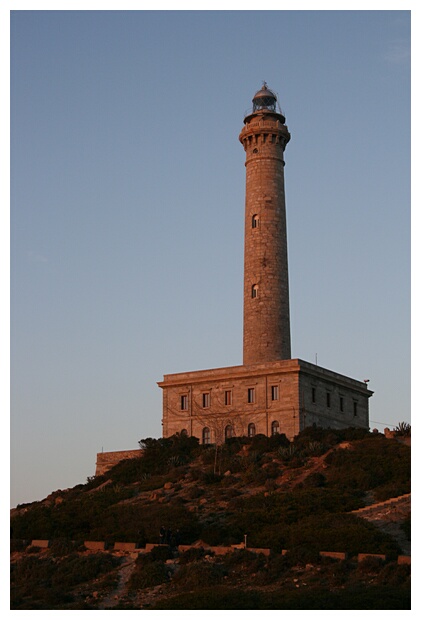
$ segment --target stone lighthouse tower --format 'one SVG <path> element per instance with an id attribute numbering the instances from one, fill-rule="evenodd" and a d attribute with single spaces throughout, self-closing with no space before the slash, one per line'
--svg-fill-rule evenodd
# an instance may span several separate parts
<path id="1" fill-rule="evenodd" d="M 287 241 L 284 178 L 284 150 L 290 138 L 276 95 L 264 85 L 254 96 L 252 112 L 245 117 L 244 126 L 239 137 L 246 153 L 245 241 L 244 256 L 244 290 L 243 361 L 245 365 L 291 359 Z"/>

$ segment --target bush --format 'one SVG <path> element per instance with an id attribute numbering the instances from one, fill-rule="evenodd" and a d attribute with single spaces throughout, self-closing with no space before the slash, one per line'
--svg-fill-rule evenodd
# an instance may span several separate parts
<path id="1" fill-rule="evenodd" d="M 364 491 L 379 489 L 383 498 L 387 500 L 388 493 L 395 493 L 408 492 L 411 470 L 410 449 L 406 446 L 386 439 L 381 435 L 374 435 L 353 444 L 351 449 L 337 449 L 326 457 L 326 463 L 330 465 L 327 475 L 328 484 L 339 488 Z"/>
<path id="2" fill-rule="evenodd" d="M 129 591 L 137 590 L 157 586 L 169 580 L 171 572 L 164 561 L 158 560 L 155 561 L 136 563 L 136 567 L 130 578 L 128 586 Z"/>
<path id="3" fill-rule="evenodd" d="M 65 539 L 58 538 L 52 541 L 49 548 L 49 554 L 56 557 L 60 557 L 68 555 L 76 550 L 81 544 L 76 542 Z"/>
<path id="4" fill-rule="evenodd" d="M 318 472 L 316 472 L 307 476 L 303 481 L 300 486 L 303 488 L 320 488 L 326 486 L 326 479 L 324 475 Z"/>
<path id="5" fill-rule="evenodd" d="M 410 581 L 411 569 L 410 565 L 398 565 L 394 562 L 385 565 L 381 570 L 379 574 L 379 581 L 381 584 L 390 586 L 394 587 L 404 585 L 410 585 Z"/>
<path id="6" fill-rule="evenodd" d="M 147 554 L 138 556 L 137 560 L 142 560 L 138 562 L 143 564 L 156 561 L 161 561 L 165 562 L 165 561 L 174 558 L 173 552 L 170 546 L 156 546 Z"/>
<path id="7" fill-rule="evenodd" d="M 95 554 L 84 556 L 80 556 L 76 554 L 72 554 L 62 559 L 55 567 L 51 582 L 53 586 L 68 588 L 81 583 L 88 582 L 96 578 L 100 575 L 107 573 L 115 569 L 120 563 L 120 559 L 106 553 L 95 553 Z"/>
<path id="8" fill-rule="evenodd" d="M 73 554 L 62 558 L 26 556 L 12 565 L 11 578 L 11 608 L 16 609 L 47 609 L 72 602 L 72 596 L 68 591 L 76 585 L 94 580 L 100 576 L 112 572 L 121 561 L 107 554 L 96 553 L 88 556 L 80 556 Z"/>
<path id="9" fill-rule="evenodd" d="M 369 575 L 378 574 L 384 566 L 385 562 L 382 558 L 368 556 L 358 563 L 357 572 L 364 575 Z"/>
<path id="10" fill-rule="evenodd" d="M 265 567 L 267 560 L 266 556 L 260 553 L 259 554 L 252 552 L 247 549 L 238 549 L 224 556 L 223 563 L 229 574 L 236 573 L 244 573 L 247 575 L 260 573 Z"/>
<path id="11" fill-rule="evenodd" d="M 10 542 L 10 553 L 23 551 L 27 548 L 28 544 L 28 541 L 17 539 L 11 539 Z"/>
<path id="12" fill-rule="evenodd" d="M 258 572 L 255 576 L 254 581 L 256 585 L 269 585 L 276 581 L 287 572 L 289 571 L 292 565 L 291 557 L 288 555 L 272 554 L 268 559 L 265 567 Z"/>
<path id="13" fill-rule="evenodd" d="M 205 555 L 213 557 L 214 553 L 206 550 L 202 547 L 195 547 L 187 550 L 181 553 L 179 557 L 179 564 L 181 565 L 199 561 L 205 557 Z"/>
<path id="14" fill-rule="evenodd" d="M 144 471 L 153 474 L 160 474 L 167 473 L 170 468 L 187 464 L 196 455 L 200 453 L 199 440 L 196 438 L 181 434 L 176 434 L 168 438 L 162 438 L 158 439 L 150 438 L 142 439 L 139 443 L 142 450 L 142 459 Z"/>
<path id="15" fill-rule="evenodd" d="M 216 586 L 212 588 L 204 588 L 198 589 L 193 592 L 180 594 L 154 604 L 153 609 L 162 609 L 175 610 L 179 609 L 186 610 L 198 609 L 203 610 L 239 610 L 268 609 L 268 607 L 262 607 L 262 600 L 266 595 L 258 592 L 241 590 L 222 586 Z"/>
<path id="16" fill-rule="evenodd" d="M 353 556 L 361 552 L 377 554 L 385 554 L 396 558 L 400 550 L 395 541 L 388 535 L 384 534 L 372 524 L 351 514 L 333 514 L 308 516 L 289 526 L 286 532 L 287 542 L 287 548 L 291 549 L 296 546 L 313 548 L 319 551 L 331 551 L 346 552 Z"/>
<path id="17" fill-rule="evenodd" d="M 223 567 L 219 565 L 206 563 L 199 561 L 181 565 L 179 569 L 173 576 L 173 582 L 177 587 L 189 590 L 192 589 L 207 587 L 214 585 L 220 584 L 223 580 L 225 574 Z"/>

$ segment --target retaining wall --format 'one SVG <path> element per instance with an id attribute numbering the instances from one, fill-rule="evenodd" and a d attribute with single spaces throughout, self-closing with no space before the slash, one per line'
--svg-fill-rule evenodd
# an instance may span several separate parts
<path id="1" fill-rule="evenodd" d="M 85 548 L 91 551 L 123 551 L 141 553 L 150 553 L 154 547 L 168 547 L 168 545 L 156 543 L 147 543 L 144 548 L 139 548 L 135 542 L 118 542 L 108 545 L 103 541 L 83 541 Z M 216 555 L 224 555 L 240 549 L 246 549 L 253 553 L 262 554 L 268 557 L 271 553 L 271 550 L 266 548 L 259 548 L 245 547 L 243 543 L 226 547 L 220 546 L 210 546 L 205 543 L 198 545 L 178 545 L 178 551 L 183 553 L 191 549 L 195 549 L 202 548 L 212 552 Z M 345 560 L 349 558 L 349 554 L 345 552 L 320 551 L 319 556 L 339 560 Z M 387 561 L 387 556 L 383 554 L 363 553 L 358 553 L 357 560 L 359 563 L 368 558 L 376 558 L 383 561 Z M 35 539 L 31 541 L 30 546 L 45 549 L 49 548 L 52 541 Z M 397 557 L 397 564 L 411 564 L 411 556 L 401 555 Z M 287 555 L 289 550 L 282 549 L 282 555 Z"/>

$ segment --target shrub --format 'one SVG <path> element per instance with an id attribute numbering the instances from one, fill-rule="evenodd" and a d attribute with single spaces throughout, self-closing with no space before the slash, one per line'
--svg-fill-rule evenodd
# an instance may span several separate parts
<path id="1" fill-rule="evenodd" d="M 158 602 L 153 607 L 153 609 L 163 609 L 174 610 L 178 609 L 189 610 L 193 609 L 210 610 L 227 610 L 225 609 L 240 610 L 266 609 L 269 607 L 262 607 L 262 603 L 265 597 L 265 595 L 258 592 L 241 590 L 222 586 L 216 586 L 212 588 L 202 588 L 190 593 L 183 593 Z"/>
<path id="2" fill-rule="evenodd" d="M 363 439 L 353 444 L 352 449 L 337 449 L 326 456 L 326 463 L 330 465 L 327 475 L 328 484 L 339 488 L 366 491 L 383 487 L 383 496 L 387 495 L 387 492 L 401 492 L 397 489 L 408 489 L 411 471 L 410 450 L 407 446 L 386 439 L 381 435 Z"/>
<path id="3" fill-rule="evenodd" d="M 170 468 L 186 464 L 196 455 L 200 453 L 201 449 L 197 438 L 181 434 L 176 434 L 168 438 L 162 438 L 158 439 L 150 438 L 142 439 L 139 443 L 142 450 L 142 467 L 143 471 L 153 474 L 162 474 L 167 472 Z"/>
<path id="4" fill-rule="evenodd" d="M 257 573 L 254 579 L 255 585 L 268 585 L 279 579 L 282 576 L 291 568 L 292 563 L 289 554 L 284 555 L 276 554 L 272 554 L 268 559 L 264 568 Z"/>
<path id="5" fill-rule="evenodd" d="M 379 574 L 385 563 L 383 559 L 376 557 L 372 557 L 368 556 L 358 563 L 357 572 L 361 574 L 366 575 Z"/>
<path id="6" fill-rule="evenodd" d="M 302 544 L 290 545 L 290 549 L 287 554 L 288 562 L 293 566 L 297 565 L 301 566 L 305 565 L 309 563 L 316 564 L 320 562 L 320 559 L 318 545 L 316 544 L 306 543 L 308 544 Z"/>
<path id="7" fill-rule="evenodd" d="M 129 590 L 137 590 L 156 586 L 166 582 L 170 577 L 171 571 L 163 561 L 158 560 L 156 561 L 138 563 L 129 580 L 128 587 Z"/>
<path id="8" fill-rule="evenodd" d="M 120 563 L 120 559 L 106 553 L 95 553 L 95 554 L 84 556 L 80 556 L 76 554 L 72 554 L 63 558 L 56 566 L 52 578 L 52 586 L 67 588 L 77 584 L 90 581 L 96 578 L 100 575 L 107 573 L 115 569 Z"/>
<path id="9" fill-rule="evenodd" d="M 68 555 L 77 549 L 81 544 L 67 539 L 58 538 L 52 541 L 49 548 L 49 554 L 56 557 L 60 557 Z"/>
<path id="10" fill-rule="evenodd" d="M 277 478 L 282 472 L 280 465 L 275 461 L 271 461 L 263 466 L 262 468 L 264 472 L 266 477 L 272 479 Z"/>
<path id="11" fill-rule="evenodd" d="M 138 559 L 141 558 L 142 562 L 139 563 L 147 563 L 157 561 L 161 561 L 165 562 L 165 561 L 174 558 L 173 552 L 170 546 L 155 546 L 151 551 L 151 552 L 142 556 L 138 556 Z"/>
<path id="12" fill-rule="evenodd" d="M 319 472 L 314 472 L 306 477 L 301 484 L 301 488 L 320 488 L 326 486 L 326 479 L 324 475 Z"/>
<path id="13" fill-rule="evenodd" d="M 201 562 L 194 562 L 180 566 L 179 570 L 173 575 L 173 582 L 177 587 L 185 589 L 193 589 L 207 587 L 221 583 L 225 574 L 223 567 L 219 565 Z"/>
<path id="14" fill-rule="evenodd" d="M 259 552 L 259 554 L 252 552 L 247 549 L 239 549 L 227 554 L 224 558 L 223 562 L 226 569 L 230 572 L 234 570 L 239 571 L 244 571 L 248 574 L 254 574 L 263 569 L 267 561 L 265 556 Z"/>
<path id="15" fill-rule="evenodd" d="M 400 586 L 405 584 L 409 585 L 411 570 L 410 565 L 398 565 L 393 562 L 385 565 L 380 571 L 378 578 L 381 584 L 395 587 Z"/>
<path id="16" fill-rule="evenodd" d="M 372 524 L 351 514 L 320 514 L 306 517 L 291 525 L 286 530 L 287 544 L 286 548 L 291 549 L 296 546 L 312 547 L 319 551 L 332 551 L 347 552 L 351 555 L 356 555 L 361 552 L 377 554 L 384 554 L 397 557 L 399 548 L 395 541 L 388 535 L 382 532 Z"/>
<path id="17" fill-rule="evenodd" d="M 11 539 L 10 542 L 10 551 L 11 553 L 15 552 L 24 551 L 28 545 L 28 542 L 23 540 L 17 539 Z"/>
<path id="18" fill-rule="evenodd" d="M 181 553 L 179 557 L 179 564 L 181 565 L 199 561 L 205 557 L 205 555 L 210 556 L 214 556 L 213 552 L 205 550 L 203 547 L 193 547 Z"/>

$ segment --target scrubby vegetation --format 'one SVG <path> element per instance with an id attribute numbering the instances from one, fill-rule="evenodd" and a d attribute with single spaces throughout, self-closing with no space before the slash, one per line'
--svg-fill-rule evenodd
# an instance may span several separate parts
<path id="1" fill-rule="evenodd" d="M 197 439 L 179 435 L 166 439 L 142 439 L 142 457 L 123 461 L 106 473 L 64 492 L 58 490 L 43 501 L 19 507 L 12 516 L 12 609 L 96 609 L 109 590 L 116 587 L 121 559 L 110 553 L 87 553 L 82 541 L 137 542 L 139 547 L 159 542 L 161 526 L 178 533 L 169 546 L 157 548 L 150 554 L 140 555 L 131 569 L 126 599 L 118 604 L 123 608 L 186 609 L 374 609 L 407 609 L 409 604 L 409 568 L 392 563 L 402 551 L 396 538 L 352 512 L 366 505 L 410 492 L 410 448 L 394 440 L 359 429 L 333 430 L 307 429 L 291 442 L 282 434 L 274 437 L 234 438 L 220 447 L 199 445 Z M 246 539 L 249 547 L 271 548 L 272 556 L 268 559 L 245 550 L 218 557 L 199 547 L 180 555 L 173 545 L 203 540 L 209 545 L 233 545 Z M 321 561 L 319 551 L 346 551 L 352 559 L 360 552 L 386 554 L 389 564 L 373 566 Z M 47 539 L 53 542 L 47 551 L 28 547 L 33 539 Z M 403 519 L 401 535 L 410 539 L 410 517 Z M 154 605 L 141 593 L 164 591 Z M 299 592 L 294 579 L 304 583 Z M 363 587 L 368 573 L 371 585 Z M 266 589 L 277 583 L 276 591 Z"/>

